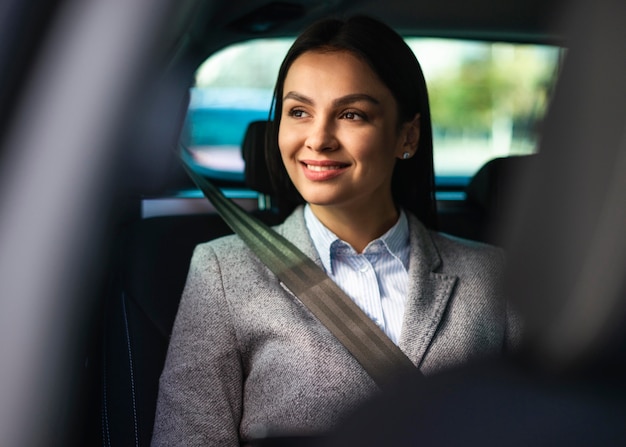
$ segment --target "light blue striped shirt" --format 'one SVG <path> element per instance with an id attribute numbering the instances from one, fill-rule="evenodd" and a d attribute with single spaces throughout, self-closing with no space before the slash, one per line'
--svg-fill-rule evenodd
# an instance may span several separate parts
<path id="1" fill-rule="evenodd" d="M 381 237 L 370 242 L 360 255 L 349 244 L 341 240 L 320 222 L 307 204 L 304 213 L 306 226 L 326 272 L 333 280 L 390 338 L 397 345 L 399 341 L 408 287 L 408 274 L 410 251 L 408 219 L 402 210 L 396 224 Z"/>

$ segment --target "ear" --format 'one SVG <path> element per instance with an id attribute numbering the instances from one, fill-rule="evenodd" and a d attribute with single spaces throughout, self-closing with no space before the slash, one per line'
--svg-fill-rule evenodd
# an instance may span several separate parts
<path id="1" fill-rule="evenodd" d="M 398 149 L 397 157 L 401 159 L 410 158 L 414 155 L 417 150 L 420 136 L 420 115 L 418 112 L 412 120 L 407 122 L 402 125 L 400 140 L 401 143 Z M 408 157 L 404 157 L 406 153 L 409 153 Z"/>

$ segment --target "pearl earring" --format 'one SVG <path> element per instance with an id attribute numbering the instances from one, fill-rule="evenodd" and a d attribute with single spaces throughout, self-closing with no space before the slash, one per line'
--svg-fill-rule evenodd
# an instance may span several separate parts
<path id="1" fill-rule="evenodd" d="M 410 153 L 408 152 L 404 152 L 402 157 L 403 157 L 404 160 L 409 159 L 410 155 Z"/>

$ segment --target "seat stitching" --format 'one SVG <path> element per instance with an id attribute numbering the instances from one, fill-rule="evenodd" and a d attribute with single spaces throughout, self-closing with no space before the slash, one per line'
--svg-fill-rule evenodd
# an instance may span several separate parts
<path id="1" fill-rule="evenodd" d="M 103 346 L 103 363 L 102 386 L 103 397 L 102 402 L 102 420 L 103 442 L 106 446 L 111 447 L 110 430 L 108 417 L 108 413 L 107 400 L 108 399 L 107 392 L 107 379 L 106 356 L 106 346 Z"/>
<path id="2" fill-rule="evenodd" d="M 128 353 L 129 359 L 129 364 L 131 388 L 133 411 L 134 434 L 135 436 L 135 446 L 138 447 L 139 445 L 138 426 L 136 404 L 134 376 L 132 353 L 130 341 L 130 337 L 128 321 L 126 307 L 126 297 L 124 293 L 122 293 L 122 308 L 125 327 L 127 344 Z"/>

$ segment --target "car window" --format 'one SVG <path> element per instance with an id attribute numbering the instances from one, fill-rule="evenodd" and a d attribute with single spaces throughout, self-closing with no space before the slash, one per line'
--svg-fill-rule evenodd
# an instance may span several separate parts
<path id="1" fill-rule="evenodd" d="M 406 41 L 421 63 L 429 89 L 433 127 L 435 169 L 438 185 L 462 185 L 488 160 L 501 156 L 535 153 L 537 146 L 537 128 L 543 118 L 555 79 L 562 49 L 551 46 L 408 37 Z M 267 119 L 279 66 L 291 43 L 292 39 L 261 39 L 232 45 L 210 56 L 196 71 L 195 85 L 191 90 L 191 99 L 186 127 L 187 145 L 191 150 L 197 166 L 209 177 L 237 180 L 243 180 L 243 162 L 239 149 L 248 123 L 255 120 Z"/>

